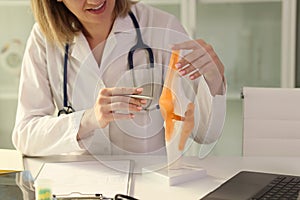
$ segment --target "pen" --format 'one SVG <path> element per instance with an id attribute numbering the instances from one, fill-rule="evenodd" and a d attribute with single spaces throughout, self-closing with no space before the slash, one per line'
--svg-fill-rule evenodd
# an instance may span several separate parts
<path id="1" fill-rule="evenodd" d="M 140 95 L 128 94 L 130 95 L 123 95 L 126 96 L 134 98 L 141 99 L 151 100 L 154 98 L 150 96 Z"/>

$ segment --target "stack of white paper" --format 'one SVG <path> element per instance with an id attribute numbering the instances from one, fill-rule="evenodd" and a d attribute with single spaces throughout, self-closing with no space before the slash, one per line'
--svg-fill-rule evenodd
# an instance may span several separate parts
<path id="1" fill-rule="evenodd" d="M 106 197 L 113 197 L 117 194 L 129 194 L 130 190 L 131 168 L 131 160 L 124 160 L 120 161 L 89 161 L 79 162 L 57 163 L 45 163 L 39 174 L 38 174 L 36 182 L 42 179 L 52 180 L 51 187 L 52 194 L 59 195 L 69 195 L 73 193 L 90 194 L 101 194 Z"/>
<path id="2" fill-rule="evenodd" d="M 24 169 L 23 163 L 23 159 L 22 155 L 19 151 L 11 149 L 0 149 L 0 174 L 5 173 L 7 173 L 17 171 L 23 171 Z"/>

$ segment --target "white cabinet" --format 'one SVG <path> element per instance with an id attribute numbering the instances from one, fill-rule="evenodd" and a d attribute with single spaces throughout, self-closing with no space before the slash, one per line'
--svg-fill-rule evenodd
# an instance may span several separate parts
<path id="1" fill-rule="evenodd" d="M 18 85 L 20 72 L 21 63 L 24 51 L 26 41 L 28 37 L 34 21 L 31 11 L 29 0 L 22 0 L 17 1 L 13 0 L 0 0 L 0 28 L 1 26 L 0 35 L 0 111 L 1 109 L 0 118 L 0 148 L 12 148 L 11 137 L 11 133 L 14 125 L 17 102 Z"/>
<path id="2" fill-rule="evenodd" d="M 181 6 L 180 11 L 177 15 L 190 34 L 194 38 L 201 38 L 212 45 L 226 67 L 225 72 L 228 86 L 227 105 L 227 115 L 223 134 L 213 152 L 214 154 L 241 155 L 242 149 L 243 115 L 242 104 L 242 99 L 239 97 L 243 86 L 285 87 L 294 87 L 295 83 L 295 66 L 296 22 L 296 7 L 297 0 L 196 0 L 154 1 L 148 0 L 144 2 L 167 11 L 174 6 Z"/>
<path id="3" fill-rule="evenodd" d="M 240 99 L 241 87 L 246 86 L 277 87 L 294 87 L 295 83 L 295 77 L 296 11 L 296 0 L 197 0 L 196 30 L 195 37 L 199 37 L 203 38 L 213 45 L 224 63 L 226 68 L 226 77 L 228 82 L 227 115 L 223 134 L 218 144 L 214 150 L 215 154 L 241 155 L 242 152 L 243 114 L 242 100 Z"/>

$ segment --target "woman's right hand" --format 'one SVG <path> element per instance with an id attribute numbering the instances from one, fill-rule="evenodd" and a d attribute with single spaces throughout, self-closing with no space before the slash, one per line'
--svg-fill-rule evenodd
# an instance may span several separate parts
<path id="1" fill-rule="evenodd" d="M 114 88 L 105 88 L 101 89 L 99 93 L 96 101 L 94 107 L 94 112 L 96 120 L 101 128 L 105 127 L 111 122 L 115 120 L 123 120 L 135 118 L 133 112 L 137 112 L 142 110 L 142 105 L 146 104 L 148 101 L 125 96 L 132 94 L 141 94 L 144 88 L 134 88 L 116 87 Z"/>
<path id="2" fill-rule="evenodd" d="M 114 88 L 104 88 L 100 90 L 96 101 L 93 108 L 86 110 L 82 117 L 79 130 L 77 136 L 77 140 L 83 139 L 88 136 L 90 132 L 98 128 L 103 128 L 107 126 L 111 122 L 115 120 L 123 119 L 123 120 L 135 118 L 133 112 L 137 112 L 142 110 L 142 105 L 146 105 L 147 101 L 148 100 L 133 98 L 125 95 L 135 94 L 138 95 L 142 93 L 143 88 L 124 88 L 116 87 Z"/>

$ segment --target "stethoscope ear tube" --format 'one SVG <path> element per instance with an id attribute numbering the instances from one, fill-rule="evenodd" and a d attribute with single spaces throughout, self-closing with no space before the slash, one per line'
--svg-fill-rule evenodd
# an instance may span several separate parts
<path id="1" fill-rule="evenodd" d="M 137 87 L 135 74 L 134 71 L 133 59 L 133 55 L 137 49 L 144 50 L 146 50 L 148 54 L 149 60 L 150 69 L 153 69 L 154 69 L 154 57 L 152 49 L 151 50 L 150 46 L 146 45 L 143 41 L 140 29 L 140 27 L 136 18 L 132 12 L 130 10 L 129 15 L 131 18 L 135 28 L 137 36 L 137 42 L 130 50 L 128 54 L 128 60 L 129 70 L 131 70 L 132 77 L 134 86 Z M 152 70 L 151 75 L 151 87 L 150 96 L 153 97 L 154 95 L 154 71 Z M 152 100 L 151 99 L 148 103 L 148 105 L 143 109 L 147 110 L 151 104 L 152 102 Z"/>
<path id="2" fill-rule="evenodd" d="M 137 42 L 130 50 L 128 54 L 128 60 L 129 70 L 132 70 L 132 75 L 135 88 L 136 86 L 136 81 L 133 68 L 134 68 L 133 61 L 133 55 L 136 49 L 146 50 L 148 52 L 150 69 L 153 69 L 154 69 L 154 57 L 152 49 L 147 45 L 143 42 L 141 33 L 139 25 L 137 20 L 133 13 L 130 10 L 129 14 L 136 30 L 137 38 Z M 69 45 L 68 42 L 65 46 L 64 64 L 63 83 L 63 109 L 59 110 L 58 115 L 59 116 L 62 114 L 69 114 L 75 111 L 72 107 L 68 102 L 67 83 L 67 69 L 68 61 Z M 154 74 L 153 70 L 152 70 L 151 75 L 151 85 L 152 83 L 151 90 L 151 97 L 153 97 L 154 93 Z M 147 108 L 151 105 L 152 101 L 151 99 L 149 103 L 144 109 L 147 110 Z"/>
<path id="3" fill-rule="evenodd" d="M 140 49 L 146 50 L 148 53 L 149 58 L 150 68 L 154 68 L 154 57 L 152 49 L 147 45 L 143 42 L 142 36 L 140 31 L 140 27 L 133 13 L 130 10 L 129 14 L 135 27 L 137 36 L 137 42 L 130 50 L 128 54 L 128 62 L 129 68 L 130 70 L 134 68 L 133 63 L 133 55 L 135 51 L 135 50 Z"/>

